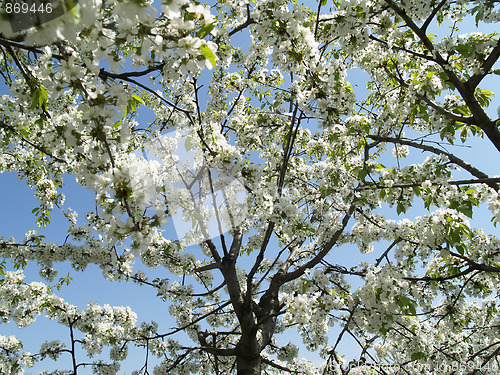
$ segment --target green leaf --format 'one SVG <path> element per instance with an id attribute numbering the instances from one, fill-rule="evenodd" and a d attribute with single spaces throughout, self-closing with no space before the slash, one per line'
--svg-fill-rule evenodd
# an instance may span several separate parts
<path id="1" fill-rule="evenodd" d="M 197 221 L 203 221 L 204 219 L 203 215 L 202 215 L 198 213 L 194 213 L 193 216 L 193 218 Z"/>
<path id="2" fill-rule="evenodd" d="M 476 95 L 478 102 L 484 107 L 488 107 L 494 95 L 494 93 L 488 90 L 484 89 L 477 89 L 475 93 L 475 97 Z"/>
<path id="3" fill-rule="evenodd" d="M 37 89 L 32 93 L 32 99 L 30 107 L 30 109 L 38 108 L 39 104 L 40 91 L 41 90 Z"/>
<path id="4" fill-rule="evenodd" d="M 78 4 L 74 4 L 74 1 L 67 0 L 66 4 L 69 9 L 75 21 L 75 24 L 79 24 L 79 23 L 81 19 L 81 6 Z"/>
<path id="5" fill-rule="evenodd" d="M 211 49 L 206 45 L 204 44 L 202 44 L 199 48 L 206 59 L 208 59 L 211 64 L 214 69 L 216 66 L 215 56 Z"/>
<path id="6" fill-rule="evenodd" d="M 409 115 L 409 119 L 410 125 L 413 125 L 416 117 L 417 112 L 417 108 L 415 106 L 411 111 Z"/>
<path id="7" fill-rule="evenodd" d="M 472 204 L 470 201 L 465 201 L 467 202 L 463 202 L 463 204 L 459 207 L 456 209 L 460 212 L 461 212 L 470 218 L 472 218 L 473 213 Z"/>
<path id="8" fill-rule="evenodd" d="M 48 93 L 46 89 L 42 86 L 38 86 L 32 93 L 32 99 L 30 107 L 31 109 L 38 108 L 44 108 L 48 99 Z"/>
<path id="9" fill-rule="evenodd" d="M 415 301 L 405 296 L 399 296 L 398 299 L 397 303 L 400 307 L 402 311 L 405 315 L 416 315 Z"/>
<path id="10" fill-rule="evenodd" d="M 48 94 L 46 90 L 43 86 L 40 86 L 40 95 L 39 102 L 40 106 L 46 103 L 48 99 Z M 485 91 L 487 91 L 486 89 Z"/>
<path id="11" fill-rule="evenodd" d="M 466 45 L 462 44 L 463 45 L 458 45 L 455 47 L 458 52 L 463 56 L 466 57 L 470 57 L 472 53 L 472 50 L 470 45 Z"/>
<path id="12" fill-rule="evenodd" d="M 197 33 L 196 36 L 199 38 L 203 38 L 208 35 L 209 35 L 212 30 L 214 29 L 215 25 L 212 23 L 205 25 L 202 27 L 200 29 Z"/>
<path id="13" fill-rule="evenodd" d="M 359 171 L 358 176 L 360 180 L 364 180 L 365 178 L 368 174 L 368 170 L 365 168 L 364 168 Z"/>
<path id="14" fill-rule="evenodd" d="M 479 10 L 475 17 L 476 27 L 478 27 L 480 21 L 484 19 L 484 10 L 480 9 L 482 10 Z"/>
<path id="15" fill-rule="evenodd" d="M 459 223 L 459 227 L 462 232 L 463 233 L 471 240 L 472 240 L 472 236 L 473 234 L 469 227 L 463 223 Z"/>
<path id="16" fill-rule="evenodd" d="M 412 353 L 411 358 L 412 361 L 419 360 L 421 359 L 426 360 L 427 358 L 427 356 L 422 352 L 415 352 L 417 353 Z"/>
<path id="17" fill-rule="evenodd" d="M 189 151 L 193 149 L 193 143 L 191 138 L 189 137 L 188 136 L 185 140 L 184 146 L 185 146 L 186 151 Z"/>
<path id="18" fill-rule="evenodd" d="M 437 25 L 439 26 L 443 23 L 444 19 L 444 16 L 442 12 L 441 12 L 437 15 L 436 22 L 437 20 Z"/>
<path id="19" fill-rule="evenodd" d="M 453 113 L 454 112 L 461 115 L 468 116 L 471 114 L 470 109 L 465 105 L 461 106 L 458 106 L 453 109 Z"/>
<path id="20" fill-rule="evenodd" d="M 135 94 L 132 94 L 132 98 L 136 100 L 135 101 L 143 104 L 144 105 L 145 103 L 143 99 L 139 96 Z"/>
<path id="21" fill-rule="evenodd" d="M 454 245 L 461 242 L 461 239 L 460 230 L 455 228 L 452 226 L 447 226 L 445 235 L 447 243 L 453 246 Z"/>

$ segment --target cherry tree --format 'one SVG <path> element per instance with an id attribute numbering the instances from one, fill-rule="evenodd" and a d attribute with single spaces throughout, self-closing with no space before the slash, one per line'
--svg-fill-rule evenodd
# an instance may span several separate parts
<path id="1" fill-rule="evenodd" d="M 135 374 L 422 374 L 473 374 L 498 372 L 500 341 L 497 288 L 500 270 L 500 239 L 475 226 L 473 218 L 481 208 L 495 224 L 500 218 L 499 177 L 490 176 L 461 154 L 459 146 L 473 142 L 500 150 L 500 133 L 490 105 L 494 94 L 483 86 L 499 74 L 500 42 L 496 33 L 481 32 L 500 20 L 498 1 L 324 0 L 304 4 L 283 0 L 236 1 L 222 0 L 205 5 L 187 0 L 83 0 L 61 17 L 16 31 L 4 7 L 0 24 L 0 71 L 6 87 L 0 99 L 0 171 L 17 173 L 34 191 L 40 205 L 33 211 L 41 228 L 29 230 L 23 239 L 1 237 L 0 319 L 27 328 L 37 319 L 51 319 L 68 328 L 68 338 L 50 338 L 39 348 L 27 348 L 14 336 L 0 336 L 0 373 L 15 374 L 53 359 L 68 357 L 72 366 L 57 373 L 117 374 L 130 346 L 144 349 L 146 361 L 137 365 Z M 134 282 L 155 290 L 178 327 L 162 332 L 156 322 L 143 322 L 129 307 L 89 304 L 82 308 L 57 295 L 58 287 L 71 280 L 57 277 L 58 263 L 67 261 L 82 274 L 88 265 L 97 265 L 108 280 Z M 71 178 L 95 194 L 95 206 L 80 214 L 64 204 L 63 183 Z M 67 217 L 67 238 L 58 243 L 46 240 L 42 233 L 55 209 Z M 367 75 L 367 95 L 356 91 L 349 72 L 363 70 Z M 22 269 L 30 262 L 40 267 L 40 281 L 27 280 Z M 342 248 L 351 249 L 356 266 L 341 264 L 338 255 Z M 291 330 L 299 332 L 303 343 L 288 342 L 281 333 Z M 320 354 L 323 364 L 299 354 L 299 348 Z M 167 226 L 188 227 L 178 238 L 171 238 Z M 151 277 L 146 270 L 155 269 L 162 277 Z M 426 211 L 418 217 L 412 214 L 418 206 Z M 356 359 L 344 357 L 356 350 Z M 464 35 L 463 28 L 478 30 Z"/>

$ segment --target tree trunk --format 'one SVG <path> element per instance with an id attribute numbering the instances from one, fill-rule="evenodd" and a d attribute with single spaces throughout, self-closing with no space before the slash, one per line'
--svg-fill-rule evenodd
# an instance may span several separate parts
<path id="1" fill-rule="evenodd" d="M 261 375 L 261 358 L 259 354 L 257 357 L 251 356 L 237 355 L 237 375 Z"/>
<path id="2" fill-rule="evenodd" d="M 243 333 L 237 345 L 236 351 L 237 363 L 237 375 L 261 375 L 261 362 L 260 349 L 255 329 L 253 329 L 248 332 Z"/>

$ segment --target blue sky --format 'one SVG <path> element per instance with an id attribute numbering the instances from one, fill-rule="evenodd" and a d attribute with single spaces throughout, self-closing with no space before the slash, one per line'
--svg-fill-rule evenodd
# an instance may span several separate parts
<path id="1" fill-rule="evenodd" d="M 154 320 L 160 323 L 160 331 L 166 331 L 175 324 L 168 316 L 168 305 L 160 300 L 153 289 L 130 283 L 111 283 L 103 278 L 100 270 L 95 267 L 89 267 L 83 274 L 72 271 L 67 263 L 57 266 L 60 271 L 59 276 L 64 277 L 69 271 L 74 279 L 69 286 L 65 286 L 58 293 L 70 303 L 76 304 L 83 308 L 90 300 L 100 304 L 123 305 L 130 306 L 138 314 L 139 322 Z M 0 235 L 13 236 L 17 239 L 22 239 L 26 231 L 36 227 L 35 218 L 31 211 L 38 206 L 32 192 L 24 181 L 19 181 L 13 173 L 2 173 L 0 177 L 0 204 L 2 211 L 0 218 Z M 69 336 L 68 329 L 46 320 L 40 320 L 27 329 L 20 330 L 12 324 L 1 327 L 1 335 L 15 335 L 25 341 L 27 350 L 35 351 L 43 341 L 55 339 L 65 340 Z M 491 176 L 499 175 L 500 155 L 486 140 L 477 139 L 471 142 L 471 148 L 450 147 L 450 151 L 456 152 Z M 64 190 L 66 197 L 65 207 L 74 208 L 83 218 L 86 212 L 94 208 L 93 194 L 77 185 L 72 176 L 66 176 Z M 52 222 L 47 228 L 40 229 L 46 236 L 48 241 L 62 243 L 66 236 L 67 220 L 55 209 Z M 498 234 L 498 230 L 491 225 L 489 212 L 483 207 L 475 213 L 474 220 L 475 225 L 484 229 L 488 232 Z M 133 352 L 123 364 L 120 374 L 128 374 L 133 370 L 139 368 L 138 364 L 143 358 L 143 352 Z M 348 77 L 357 86 L 356 90 L 359 97 L 364 95 L 365 77 L 357 70 L 353 70 Z M 357 263 L 357 258 L 352 256 L 352 248 L 347 247 L 338 250 L 338 264 L 344 264 L 348 262 Z M 37 366 L 31 373 L 43 368 L 50 369 L 60 368 L 62 364 L 67 363 L 65 367 L 70 368 L 68 355 L 65 361 L 63 356 L 57 367 L 48 359 L 42 367 Z M 30 264 L 26 270 L 27 281 L 39 280 L 37 266 Z M 500 86 L 500 80 L 497 76 L 482 87 L 493 91 Z M 428 212 L 421 206 L 411 210 L 406 214 L 414 217 Z M 500 105 L 500 101 L 497 95 L 489 109 L 491 116 L 496 116 L 496 108 Z M 294 332 L 291 336 L 296 343 L 299 339 Z M 91 373 L 91 369 L 84 369 L 81 374 Z M 375 250 L 373 259 L 379 254 Z M 471 32 L 476 30 L 472 29 L 463 32 Z M 83 352 L 80 359 L 84 361 Z"/>

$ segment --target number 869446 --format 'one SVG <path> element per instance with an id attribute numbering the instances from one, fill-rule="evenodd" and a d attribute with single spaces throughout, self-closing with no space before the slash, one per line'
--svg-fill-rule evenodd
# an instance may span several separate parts
<path id="1" fill-rule="evenodd" d="M 53 8 L 51 2 L 43 3 L 39 3 L 30 1 L 26 2 L 22 1 L 4 2 L 3 6 L 6 13 L 11 15 L 16 14 L 41 13 L 52 13 Z"/>

